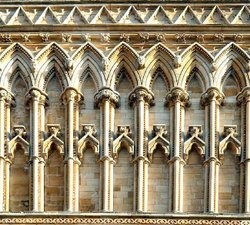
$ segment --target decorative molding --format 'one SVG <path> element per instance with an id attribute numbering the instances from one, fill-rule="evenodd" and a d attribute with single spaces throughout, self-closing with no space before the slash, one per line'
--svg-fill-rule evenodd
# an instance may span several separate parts
<path id="1" fill-rule="evenodd" d="M 247 217 L 233 218 L 218 218 L 214 219 L 210 218 L 196 218 L 191 217 L 187 218 L 166 218 L 162 217 L 158 218 L 150 217 L 149 218 L 143 217 L 135 217 L 137 216 L 129 217 L 122 216 L 121 218 L 118 213 L 115 217 L 107 216 L 100 218 L 100 216 L 96 217 L 80 216 L 67 217 L 63 215 L 57 216 L 51 216 L 53 215 L 47 216 L 46 215 L 40 216 L 31 216 L 27 215 L 26 217 L 16 215 L 15 217 L 9 216 L 3 216 L 6 218 L 1 218 L 0 221 L 1 224 L 118 224 L 116 225 L 125 224 L 144 224 L 148 225 L 157 224 L 174 225 L 172 224 L 179 225 L 194 225 L 192 224 L 199 225 L 211 225 L 215 224 L 222 225 L 249 225 L 250 223 L 249 219 Z"/>
<path id="2" fill-rule="evenodd" d="M 153 156 L 154 151 L 159 148 L 160 149 L 162 149 L 166 158 L 170 155 L 170 151 L 169 147 L 170 143 L 169 142 L 166 138 L 167 134 L 166 125 L 162 124 L 154 124 L 153 127 L 153 134 L 154 138 L 148 142 L 148 156 L 150 161 L 152 162 Z"/>
<path id="3" fill-rule="evenodd" d="M 14 151 L 16 150 L 16 146 L 19 144 L 24 151 L 24 153 L 27 157 L 29 154 L 29 144 L 26 139 L 27 135 L 25 126 L 21 125 L 15 125 L 13 128 L 13 137 L 8 143 L 8 158 L 9 156 L 11 160 L 12 159 L 14 158 Z"/>
<path id="4" fill-rule="evenodd" d="M 64 153 L 64 142 L 58 137 L 60 134 L 60 125 L 58 124 L 47 124 L 48 132 L 48 137 L 43 143 L 43 151 L 42 153 L 46 160 L 48 157 L 48 153 L 50 149 L 52 144 L 55 144 L 57 148 L 57 149 L 62 156 Z"/>
<path id="5" fill-rule="evenodd" d="M 78 142 L 77 153 L 78 151 L 79 158 L 83 158 L 83 153 L 86 148 L 89 147 L 94 150 L 95 155 L 98 156 L 99 156 L 99 142 L 97 138 L 96 137 L 96 132 L 95 125 L 93 124 L 82 124 L 82 132 L 83 136 L 82 137 Z"/>
<path id="6" fill-rule="evenodd" d="M 119 125 L 117 131 L 117 137 L 113 142 L 113 153 L 114 159 L 116 159 L 118 158 L 119 150 L 121 150 L 121 147 L 124 146 L 128 151 L 128 152 L 131 156 L 134 155 L 134 142 L 131 138 L 132 133 L 131 132 L 130 127 L 126 125 Z"/>
<path id="7" fill-rule="evenodd" d="M 166 25 L 170 26 L 179 25 L 233 25 L 248 24 L 249 22 L 247 18 L 250 14 L 249 9 L 248 10 L 249 4 L 241 5 L 232 9 L 232 5 L 228 4 L 219 5 L 203 4 L 188 5 L 176 4 L 174 10 L 172 10 L 173 6 L 172 4 L 161 4 L 160 6 L 157 4 L 146 5 L 140 4 L 117 4 L 113 3 L 111 8 L 106 5 L 92 5 L 80 4 L 69 7 L 65 5 L 60 4 L 55 7 L 43 5 L 25 5 L 25 7 L 1 4 L 0 7 L 1 13 L 0 26 L 40 26 L 45 25 L 50 26 L 71 24 L 70 25 L 107 24 L 127 25 L 134 24 L 157 25 Z M 33 12 L 31 18 L 30 14 L 31 10 Z M 117 12 L 119 12 L 119 16 L 117 16 Z"/>
<path id="8" fill-rule="evenodd" d="M 165 99 L 166 101 L 166 105 L 169 106 L 167 105 L 171 106 L 175 104 L 175 102 L 180 102 L 182 106 L 188 106 L 189 104 L 189 96 L 187 92 L 183 89 L 180 87 L 176 87 L 172 88 L 172 90 L 168 92 Z"/>
<path id="9" fill-rule="evenodd" d="M 224 95 L 218 88 L 214 87 L 210 87 L 206 92 L 202 94 L 201 99 L 201 105 L 205 105 L 203 106 L 209 105 L 211 101 L 215 101 L 217 105 L 221 105 L 223 102 L 225 97 Z"/>
<path id="10" fill-rule="evenodd" d="M 184 159 L 187 160 L 191 150 L 192 150 L 193 145 L 196 145 L 198 149 L 198 153 L 203 157 L 205 156 L 205 147 L 206 147 L 205 143 L 201 138 L 202 133 L 201 126 L 197 125 L 191 125 L 190 127 L 189 125 L 188 134 L 189 138 L 184 142 Z"/>
<path id="11" fill-rule="evenodd" d="M 228 148 L 228 144 L 232 144 L 232 150 L 236 156 L 240 156 L 241 152 L 241 142 L 236 138 L 237 136 L 237 126 L 235 125 L 226 125 L 228 126 L 224 126 L 224 134 L 222 134 L 226 137 L 224 139 L 220 141 L 219 146 L 219 157 L 221 161 L 224 157 L 224 153 L 227 148 Z"/>
<path id="12" fill-rule="evenodd" d="M 140 101 L 145 101 L 143 102 L 150 104 L 148 105 L 153 105 L 154 103 L 154 96 L 153 92 L 149 90 L 145 87 L 141 86 L 139 86 L 135 88 L 134 89 L 129 95 L 129 99 L 130 105 L 132 105 L 136 104 Z"/>
<path id="13" fill-rule="evenodd" d="M 99 108 L 102 104 L 103 100 L 107 100 L 114 104 L 117 108 L 119 106 L 120 96 L 118 92 L 112 90 L 112 89 L 108 87 L 104 87 L 102 88 L 96 93 L 94 97 L 95 101 L 95 106 Z"/>

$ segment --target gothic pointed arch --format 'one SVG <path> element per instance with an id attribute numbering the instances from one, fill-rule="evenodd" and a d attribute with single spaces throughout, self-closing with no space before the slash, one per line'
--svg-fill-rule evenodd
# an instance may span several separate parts
<path id="1" fill-rule="evenodd" d="M 105 74 L 104 76 L 103 70 L 105 66 L 105 57 L 101 51 L 95 47 L 92 43 L 88 42 L 83 45 L 72 55 L 71 60 L 73 61 L 72 66 L 73 66 L 72 75 L 72 82 L 74 87 L 80 88 L 79 83 L 77 83 L 86 77 L 86 74 L 90 74 L 95 83 L 95 84 L 99 90 L 101 87 L 106 85 Z"/>
<path id="2" fill-rule="evenodd" d="M 212 85 L 213 81 L 211 73 L 213 64 L 213 57 L 204 47 L 197 43 L 194 43 L 186 49 L 180 54 L 181 60 L 181 71 L 178 80 L 178 85 L 182 87 L 185 87 L 186 83 L 187 83 L 194 68 L 199 71 L 199 75 L 200 79 L 204 85 L 205 90 Z"/>
<path id="3" fill-rule="evenodd" d="M 117 88 L 122 78 L 125 77 L 127 78 L 129 82 L 133 89 L 134 88 L 136 87 L 138 83 L 135 79 L 133 71 L 128 68 L 127 65 L 123 65 L 118 71 L 117 69 L 117 73 L 113 76 L 112 87 L 113 88 L 115 89 L 113 90 L 117 90 Z"/>
<path id="4" fill-rule="evenodd" d="M 155 72 L 160 68 L 161 68 L 164 80 L 168 82 L 169 84 L 168 86 L 169 88 L 174 86 L 176 79 L 174 61 L 175 63 L 175 54 L 169 49 L 164 45 L 162 43 L 158 43 L 152 47 L 145 53 L 143 57 L 145 58 L 145 70 L 144 75 L 142 78 L 142 84 L 147 87 L 150 88 L 150 84 L 151 86 L 153 79 L 154 81 Z"/>
<path id="5" fill-rule="evenodd" d="M 35 81 L 33 80 L 35 79 L 33 74 L 34 70 L 34 61 L 32 53 L 26 48 L 22 45 L 18 43 L 14 43 L 11 45 L 5 50 L 1 53 L 0 58 L 1 66 L 2 70 L 1 74 L 0 83 L 5 86 L 9 88 L 12 86 L 15 75 L 17 70 L 22 71 L 22 77 L 25 81 L 29 87 L 29 88 L 32 87 Z"/>
<path id="6" fill-rule="evenodd" d="M 114 48 L 109 54 L 107 58 L 108 62 L 106 63 L 109 63 L 107 71 L 107 85 L 108 85 L 112 88 L 114 88 L 117 81 L 117 76 L 122 68 L 126 68 L 126 69 L 129 74 L 131 82 L 132 80 L 133 87 L 135 87 L 140 84 L 140 76 L 138 72 L 138 60 L 139 56 L 137 53 L 131 46 L 124 42 L 122 42 Z"/>
<path id="7" fill-rule="evenodd" d="M 41 50 L 36 57 L 36 64 L 37 62 L 36 69 L 36 85 L 43 90 L 46 85 L 47 79 L 48 81 L 49 74 L 52 69 L 54 69 L 57 71 L 57 75 L 60 81 L 60 82 L 64 88 L 68 86 L 69 86 L 70 82 L 68 63 L 69 63 L 69 57 L 68 55 L 63 48 L 61 48 L 58 44 L 53 42 Z"/>
<path id="8" fill-rule="evenodd" d="M 239 81 L 241 82 L 242 88 L 249 85 L 248 72 L 248 63 L 250 58 L 248 54 L 241 47 L 235 43 L 232 42 L 227 45 L 216 55 L 215 60 L 216 72 L 214 76 L 215 81 L 215 85 L 219 86 L 218 87 L 222 85 L 224 77 L 228 70 L 232 68 L 236 71 L 238 78 Z"/>

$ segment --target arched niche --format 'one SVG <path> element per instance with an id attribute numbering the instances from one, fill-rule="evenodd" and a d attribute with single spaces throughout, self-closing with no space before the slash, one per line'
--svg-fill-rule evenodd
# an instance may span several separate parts
<path id="1" fill-rule="evenodd" d="M 60 82 L 58 76 L 57 78 L 57 73 L 55 70 L 51 70 L 49 76 L 48 75 L 48 80 L 46 88 L 46 92 L 48 96 L 49 100 L 49 105 L 46 109 L 45 124 L 58 124 L 61 126 L 61 130 L 62 136 L 65 132 L 65 108 L 62 102 L 60 97 L 62 92 L 63 92 L 63 89 Z"/>
<path id="2" fill-rule="evenodd" d="M 16 77 L 11 87 L 11 92 L 13 93 L 15 100 L 15 107 L 11 107 L 10 126 L 12 129 L 15 125 L 20 124 L 21 124 L 25 126 L 27 132 L 29 132 L 30 123 L 29 119 L 30 119 L 29 111 L 25 105 L 25 94 L 26 94 L 28 90 L 28 86 L 27 85 L 22 78 L 21 74 L 17 71 L 15 77 L 16 75 Z"/>
<path id="3" fill-rule="evenodd" d="M 186 89 L 189 95 L 189 99 L 190 103 L 189 107 L 185 108 L 185 125 L 184 131 L 187 132 L 190 125 L 198 125 L 202 127 L 203 130 L 205 127 L 205 112 L 200 103 L 201 96 L 202 94 L 205 90 L 203 90 L 202 80 L 200 78 L 199 70 L 195 67 L 191 72 L 186 84 Z"/>
<path id="4" fill-rule="evenodd" d="M 45 207 L 45 211 L 63 211 L 64 209 L 64 161 L 63 157 L 60 153 L 60 151 L 55 143 L 51 143 L 46 162 L 45 167 Z"/>
<path id="5" fill-rule="evenodd" d="M 120 148 L 117 153 L 118 153 L 116 160 L 116 162 L 114 168 L 114 211 L 117 212 L 132 212 L 133 210 L 134 188 L 134 169 L 133 164 L 131 158 L 130 152 L 126 143 L 122 141 Z"/>
<path id="6" fill-rule="evenodd" d="M 165 99 L 166 95 L 169 90 L 169 86 L 167 81 L 164 78 L 164 71 L 160 68 L 158 68 L 152 77 L 150 88 L 152 91 L 154 95 L 155 99 L 155 104 L 151 107 L 149 109 L 149 128 L 150 132 L 153 128 L 153 124 L 165 124 L 166 126 L 167 131 L 169 131 L 170 127 L 169 128 L 170 120 L 170 115 L 169 108 L 165 106 Z"/>
<path id="7" fill-rule="evenodd" d="M 29 191 L 30 190 L 29 183 L 29 167 L 28 158 L 21 144 L 17 143 L 14 152 L 12 156 L 12 162 L 10 168 L 10 173 L 9 182 L 10 180 L 9 189 L 10 187 L 9 194 L 9 208 L 10 212 L 22 212 L 29 211 L 30 205 L 31 204 L 29 200 L 30 200 Z"/>
<path id="8" fill-rule="evenodd" d="M 128 73 L 126 69 L 122 68 L 118 73 L 115 85 L 115 91 L 117 91 L 120 95 L 120 106 L 116 109 L 115 114 L 115 130 L 120 125 L 129 125 L 133 133 L 134 127 L 134 111 L 132 107 L 129 104 L 128 98 L 130 93 L 133 89 L 133 87 L 132 82 Z"/>
<path id="9" fill-rule="evenodd" d="M 100 130 L 100 111 L 99 109 L 94 107 L 94 96 L 97 91 L 98 91 L 94 81 L 91 75 L 90 71 L 87 71 L 85 76 L 83 78 L 84 80 L 82 81 L 81 92 L 83 94 L 84 98 L 84 104 L 80 105 L 79 110 L 80 110 L 79 121 L 80 124 L 85 124 L 87 123 L 94 124 L 98 134 L 99 134 Z"/>
<path id="10" fill-rule="evenodd" d="M 198 144 L 194 143 L 192 146 L 186 159 L 186 163 L 184 167 L 183 178 L 183 211 L 187 213 L 202 213 L 204 210 L 204 197 L 205 177 L 203 163 L 204 158 L 201 154 L 200 148 L 199 148 Z"/>
<path id="11" fill-rule="evenodd" d="M 230 69 L 225 76 L 225 78 L 222 83 L 222 90 L 225 96 L 225 100 L 224 104 L 220 109 L 220 132 L 223 132 L 224 126 L 231 125 L 236 125 L 237 127 L 238 138 L 240 139 L 241 123 L 241 111 L 239 106 L 237 106 L 236 96 L 240 91 L 240 86 L 237 78 L 236 71 L 232 69 Z"/>
<path id="12" fill-rule="evenodd" d="M 97 212 L 100 208 L 99 202 L 100 194 L 100 167 L 98 162 L 97 161 L 96 156 L 94 151 L 91 147 L 87 145 L 86 149 L 84 150 L 79 173 L 80 174 L 79 183 L 79 210 L 82 212 Z"/>

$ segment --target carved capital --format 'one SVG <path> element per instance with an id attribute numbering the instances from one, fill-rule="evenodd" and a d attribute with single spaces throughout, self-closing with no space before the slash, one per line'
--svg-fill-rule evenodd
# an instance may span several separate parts
<path id="1" fill-rule="evenodd" d="M 26 105 L 29 105 L 31 101 L 32 102 L 36 101 L 39 102 L 42 100 L 46 101 L 47 102 L 48 102 L 48 98 L 46 94 L 47 93 L 45 93 L 41 90 L 37 88 L 32 88 L 27 92 L 26 97 Z"/>
<path id="2" fill-rule="evenodd" d="M 169 106 L 173 105 L 177 102 L 180 102 L 182 106 L 187 106 L 189 103 L 189 96 L 187 92 L 183 89 L 179 87 L 175 87 L 170 91 L 168 92 L 165 99 L 166 99 L 166 105 L 170 105 Z"/>
<path id="3" fill-rule="evenodd" d="M 221 105 L 223 102 L 225 97 L 223 93 L 217 88 L 216 87 L 213 87 L 209 88 L 206 92 L 202 94 L 201 99 L 201 103 L 204 107 L 205 106 L 210 104 L 210 102 L 215 101 L 217 105 Z"/>
<path id="4" fill-rule="evenodd" d="M 245 87 L 237 96 L 236 98 L 237 100 L 238 105 L 245 104 L 250 101 L 250 87 Z"/>
<path id="5" fill-rule="evenodd" d="M 95 104 L 98 108 L 102 105 L 103 101 L 107 100 L 108 101 L 115 105 L 117 107 L 119 106 L 120 96 L 118 92 L 112 90 L 111 88 L 107 87 L 103 87 L 96 93 L 94 97 L 95 99 Z"/>
<path id="6" fill-rule="evenodd" d="M 78 103 L 82 102 L 84 98 L 83 99 L 83 95 L 79 92 L 78 91 L 78 90 L 72 87 L 67 87 L 61 95 L 62 102 L 66 105 L 67 104 L 71 101 L 73 101 L 73 103 Z"/>
<path id="7" fill-rule="evenodd" d="M 131 105 L 137 104 L 139 101 L 143 101 L 148 104 L 151 105 L 155 104 L 154 103 L 154 94 L 149 90 L 145 87 L 141 86 L 137 86 L 130 94 L 129 97 L 129 101 Z"/>

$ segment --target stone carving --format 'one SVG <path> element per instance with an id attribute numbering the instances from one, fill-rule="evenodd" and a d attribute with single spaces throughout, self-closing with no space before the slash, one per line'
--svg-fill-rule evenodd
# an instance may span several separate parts
<path id="1" fill-rule="evenodd" d="M 48 153 L 50 149 L 52 144 L 55 144 L 56 147 L 59 152 L 63 155 L 64 153 L 64 142 L 59 138 L 60 132 L 60 125 L 58 124 L 47 124 L 48 130 L 48 137 L 43 143 L 43 155 L 46 160 L 48 157 Z"/>
<path id="2" fill-rule="evenodd" d="M 223 93 L 217 88 L 213 87 L 209 88 L 201 97 L 201 104 L 204 105 L 209 105 L 211 101 L 215 101 L 217 103 L 215 104 L 221 105 L 223 103 L 224 99 L 225 98 Z"/>
<path id="3" fill-rule="evenodd" d="M 184 159 L 187 160 L 188 158 L 188 156 L 191 150 L 194 145 L 197 147 L 199 155 L 200 154 L 203 158 L 205 154 L 205 143 L 201 138 L 202 133 L 201 126 L 191 125 L 193 126 L 189 126 L 188 134 L 189 138 L 184 142 Z"/>
<path id="4" fill-rule="evenodd" d="M 134 142 L 131 138 L 131 134 L 130 127 L 128 126 L 118 126 L 117 133 L 117 137 L 113 142 L 113 153 L 114 159 L 117 159 L 118 157 L 118 153 L 122 146 L 124 146 L 128 151 L 130 155 L 133 155 L 134 153 Z"/>
<path id="5" fill-rule="evenodd" d="M 89 147 L 93 150 L 96 156 L 100 155 L 99 154 L 99 142 L 96 137 L 96 132 L 95 125 L 93 124 L 82 124 L 82 137 L 78 142 L 78 149 L 77 151 L 80 158 L 84 157 L 83 156 L 83 153 L 86 148 Z"/>
<path id="6" fill-rule="evenodd" d="M 224 127 L 224 139 L 220 141 L 219 148 L 219 156 L 222 161 L 224 154 L 224 153 L 226 149 L 227 149 L 229 144 L 231 144 L 230 148 L 231 147 L 235 155 L 239 156 L 241 152 L 241 142 L 236 138 L 237 136 L 237 131 L 236 133 L 237 127 L 236 125 L 229 125 Z"/>
<path id="7" fill-rule="evenodd" d="M 144 102 L 150 104 L 148 105 L 153 105 L 154 103 L 154 97 L 153 93 L 146 88 L 141 86 L 140 86 L 136 88 L 130 93 L 129 98 L 130 104 L 132 105 L 136 103 L 138 103 L 138 102 L 143 100 Z"/>
<path id="8" fill-rule="evenodd" d="M 167 135 L 166 126 L 162 124 L 156 124 L 154 125 L 153 126 L 153 133 L 154 137 L 153 139 L 149 141 L 148 146 L 148 156 L 150 161 L 152 161 L 154 150 L 156 150 L 158 148 L 162 149 L 167 159 L 170 153 L 169 145 L 169 141 L 166 138 Z"/>
<path id="9" fill-rule="evenodd" d="M 120 98 L 118 93 L 107 87 L 105 87 L 101 89 L 95 94 L 94 99 L 95 97 L 95 104 L 97 107 L 101 107 L 99 106 L 101 105 L 103 100 L 106 99 L 107 99 L 116 106 L 119 106 L 119 102 Z"/>
<path id="10" fill-rule="evenodd" d="M 167 93 L 165 100 L 166 100 L 166 105 L 172 106 L 171 105 L 175 104 L 175 102 L 180 102 L 182 106 L 188 106 L 189 102 L 189 96 L 187 92 L 181 88 L 180 87 L 176 87 L 171 90 L 171 91 Z"/>
<path id="11" fill-rule="evenodd" d="M 8 143 L 8 156 L 12 159 L 14 156 L 14 152 L 18 144 L 24 151 L 24 153 L 27 157 L 29 154 L 29 144 L 26 139 L 27 135 L 26 132 L 26 128 L 24 126 L 20 125 L 15 125 L 13 128 L 13 137 Z"/>

